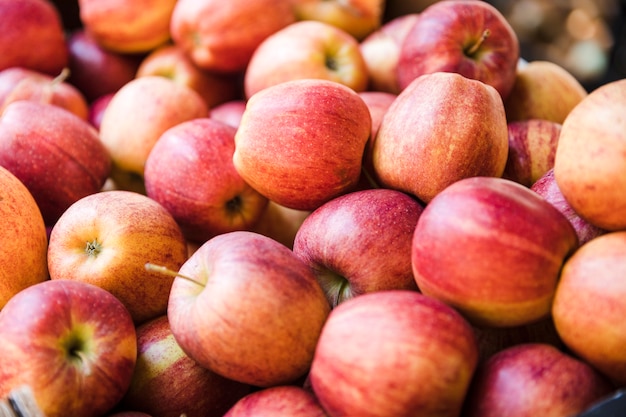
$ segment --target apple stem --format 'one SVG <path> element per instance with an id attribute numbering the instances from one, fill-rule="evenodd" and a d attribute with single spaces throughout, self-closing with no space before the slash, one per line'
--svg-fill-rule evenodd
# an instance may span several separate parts
<path id="1" fill-rule="evenodd" d="M 466 50 L 466 54 L 470 56 L 474 55 L 478 50 L 486 39 L 490 36 L 491 33 L 489 29 L 485 29 L 482 33 L 481 37 L 473 44 L 467 49 Z"/>
<path id="2" fill-rule="evenodd" d="M 41 98 L 41 102 L 45 104 L 52 102 L 52 97 L 56 86 L 67 80 L 70 74 L 70 71 L 68 67 L 64 67 L 60 73 L 48 84 L 46 85 Z"/>
<path id="3" fill-rule="evenodd" d="M 164 266 L 151 263 L 146 263 L 145 268 L 147 271 L 160 273 L 163 274 L 174 277 L 174 278 L 178 277 L 186 280 L 196 284 L 200 286 L 205 287 L 205 285 L 197 280 L 188 276 L 180 274 L 180 273 L 172 270 Z"/>

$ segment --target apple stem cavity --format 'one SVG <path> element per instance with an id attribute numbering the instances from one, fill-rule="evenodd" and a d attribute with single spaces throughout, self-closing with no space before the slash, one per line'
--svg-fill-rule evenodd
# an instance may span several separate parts
<path id="1" fill-rule="evenodd" d="M 489 29 L 485 29 L 482 33 L 479 39 L 467 48 L 465 50 L 466 55 L 471 57 L 472 56 L 477 52 L 487 38 L 491 35 L 491 31 Z"/>
<path id="2" fill-rule="evenodd" d="M 174 277 L 174 278 L 178 277 L 184 279 L 205 288 L 205 285 L 199 281 L 193 278 L 179 273 L 168 268 L 164 266 L 151 263 L 146 263 L 145 268 L 147 271 L 154 272 Z"/>

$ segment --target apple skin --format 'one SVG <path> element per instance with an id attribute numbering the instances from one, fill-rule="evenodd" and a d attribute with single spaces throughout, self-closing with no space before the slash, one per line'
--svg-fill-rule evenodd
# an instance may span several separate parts
<path id="1" fill-rule="evenodd" d="M 463 178 L 475 176 L 501 176 L 506 164 L 508 153 L 508 129 L 501 97 L 494 88 L 480 81 L 470 79 L 456 73 L 440 72 L 421 76 L 402 91 L 388 109 L 382 120 L 372 147 L 372 162 L 376 177 L 381 186 L 406 192 L 427 203 L 447 186 Z"/>
<path id="2" fill-rule="evenodd" d="M 237 417 L 276 416 L 321 417 L 328 417 L 328 416 L 315 397 L 310 391 L 295 385 L 281 385 L 262 389 L 251 393 L 241 399 L 235 404 L 231 408 L 223 417 Z"/>
<path id="3" fill-rule="evenodd" d="M 325 79 L 343 84 L 357 92 L 364 91 L 368 84 L 368 71 L 360 50 L 358 41 L 351 35 L 345 31 L 328 23 L 312 20 L 306 20 L 293 23 L 267 37 L 255 50 L 246 69 L 244 79 L 245 96 L 249 98 L 260 90 L 285 81 L 308 78 Z"/>
<path id="4" fill-rule="evenodd" d="M 109 103 L 112 99 L 116 93 L 110 93 L 104 95 L 97 98 L 89 104 L 89 108 L 87 120 L 93 126 L 99 131 L 104 113 Z"/>
<path id="5" fill-rule="evenodd" d="M 25 184 L 37 202 L 46 224 L 52 226 L 68 207 L 81 198 L 99 191 L 104 184 L 110 172 L 111 161 L 108 153 L 100 141 L 97 131 L 86 121 L 66 110 L 54 105 L 22 100 L 11 103 L 0 116 L 0 164 L 9 170 Z"/>
<path id="6" fill-rule="evenodd" d="M 626 111 L 626 78 L 605 84 L 591 92 L 568 114 L 563 124 L 555 157 L 554 174 L 557 183 L 564 197 L 578 214 L 592 224 L 606 230 L 626 230 L 626 119 L 622 116 Z"/>
<path id="7" fill-rule="evenodd" d="M 142 324 L 136 328 L 137 336 L 138 356 L 130 386 L 119 405 L 120 409 L 140 411 L 147 413 L 153 417 L 178 417 L 182 415 L 189 417 L 221 417 L 240 399 L 251 391 L 251 387 L 225 378 L 202 367 L 185 354 L 177 343 L 173 335 L 166 315 L 162 315 Z"/>
<path id="8" fill-rule="evenodd" d="M 233 99 L 217 105 L 210 109 L 209 117 L 234 127 L 238 129 L 242 117 L 246 107 L 246 99 Z"/>
<path id="9" fill-rule="evenodd" d="M 46 0 L 2 0 L 0 4 L 0 32 L 2 36 L 0 40 L 0 70 L 15 67 L 23 67 L 51 75 L 58 75 L 68 62 L 68 51 L 65 42 L 65 34 L 61 16 L 53 3 Z"/>
<path id="10" fill-rule="evenodd" d="M 155 201 L 144 195 L 124 190 L 111 190 L 92 194 L 77 201 L 66 210 L 51 230 L 48 249 L 48 266 L 51 279 L 66 279 L 89 283 L 104 288 L 121 300 L 129 311 L 135 323 L 138 324 L 165 313 L 173 277 L 159 273 L 147 271 L 144 266 L 148 261 L 177 271 L 187 258 L 187 246 L 179 226 L 167 210 Z"/>
<path id="11" fill-rule="evenodd" d="M 397 78 L 400 89 L 406 88 L 413 80 L 421 75 L 442 71 L 458 73 L 466 77 L 478 80 L 494 87 L 504 100 L 509 94 L 515 81 L 520 51 L 519 41 L 515 32 L 502 13 L 492 5 L 486 2 L 477 0 L 453 0 L 437 2 L 423 10 L 402 43 L 397 68 Z"/>
<path id="12" fill-rule="evenodd" d="M 263 40 L 275 32 L 294 22 L 293 0 L 233 0 L 226 2 L 219 0 L 177 0 L 170 22 L 170 32 L 174 43 L 180 46 L 196 65 L 207 70 L 228 73 L 235 73 L 244 71 L 254 51 Z"/>
<path id="13" fill-rule="evenodd" d="M 312 389 L 324 409 L 332 416 L 394 416 L 455 417 L 459 415 L 468 388 L 477 364 L 478 351 L 473 331 L 468 322 L 452 308 L 437 300 L 409 290 L 389 290 L 365 294 L 346 301 L 332 310 L 320 335 L 309 376 Z"/>
<path id="14" fill-rule="evenodd" d="M 425 208 L 415 229 L 412 256 L 414 277 L 422 293 L 439 299 L 458 309 L 473 324 L 481 326 L 508 327 L 528 324 L 548 317 L 563 261 L 578 247 L 576 233 L 564 215 L 533 191 L 513 181 L 495 177 L 474 177 L 464 179 L 452 184 L 434 198 Z"/>
<path id="15" fill-rule="evenodd" d="M 201 365 L 229 379 L 259 387 L 266 387 L 293 383 L 306 374 L 310 366 L 319 335 L 330 310 L 330 306 L 312 271 L 285 246 L 269 237 L 248 231 L 236 231 L 216 236 L 199 247 L 181 267 L 179 273 L 200 282 L 194 283 L 177 276 L 172 285 L 167 312 L 172 332 L 182 349 Z"/>
<path id="16" fill-rule="evenodd" d="M 65 280 L 47 280 L 24 289 L 15 295 L 0 312 L 0 326 L 2 330 L 3 342 L 0 347 L 0 396 L 4 398 L 12 389 L 24 385 L 30 386 L 37 403 L 46 416 L 95 417 L 103 415 L 117 404 L 129 386 L 136 361 L 137 347 L 135 327 L 127 310 L 120 301 L 107 291 L 89 284 Z"/>
<path id="17" fill-rule="evenodd" d="M 623 278 L 626 270 L 626 231 L 617 231 L 598 236 L 579 248 L 566 262 L 561 273 L 552 308 L 552 313 L 557 331 L 565 344 L 572 352 L 606 375 L 619 387 L 626 387 L 626 355 L 623 347 L 626 340 L 626 326 L 623 319 L 626 312 L 626 284 Z"/>
<path id="18" fill-rule="evenodd" d="M 467 417 L 492 417 L 575 416 L 612 391 L 613 385 L 590 365 L 551 345 L 540 343 L 523 343 L 498 352 L 478 367 L 469 392 L 463 415 Z"/>
<path id="19" fill-rule="evenodd" d="M 0 253 L 0 310 L 18 292 L 30 286 L 48 279 L 47 260 L 47 233 L 42 215 L 38 206 L 31 193 L 21 181 L 7 169 L 0 165 L 0 245 L 3 249 Z"/>
<path id="20" fill-rule="evenodd" d="M 267 236 L 292 249 L 296 235 L 304 220 L 310 215 L 311 211 L 291 209 L 278 204 L 270 200 L 260 216 L 260 218 L 251 229 L 251 231 Z"/>
<path id="21" fill-rule="evenodd" d="M 219 234 L 236 230 L 249 230 L 258 222 L 268 202 L 267 198 L 261 195 L 243 180 L 233 165 L 234 139 L 236 128 L 210 118 L 204 117 L 180 123 L 164 132 L 155 144 L 146 161 L 144 176 L 146 195 L 159 203 L 169 211 L 180 226 L 187 240 L 202 243 Z"/>
<path id="22" fill-rule="evenodd" d="M 331 306 L 335 307 L 346 300 L 369 292 L 394 289 L 418 290 L 412 272 L 411 254 L 413 233 L 424 207 L 416 200 L 403 192 L 387 189 L 369 189 L 349 193 L 335 198 L 319 207 L 304 220 L 295 237 L 293 248 L 293 253 L 312 269 L 325 292 Z"/>
<path id="23" fill-rule="evenodd" d="M 355 91 L 344 85 L 333 81 L 317 79 L 302 79 L 288 81 L 266 88 L 250 98 L 235 137 L 235 149 L 233 160 L 236 169 L 244 180 L 263 195 L 281 205 L 298 210 L 313 210 L 325 202 L 348 191 L 359 182 L 364 150 L 371 131 L 371 117 L 367 105 Z"/>

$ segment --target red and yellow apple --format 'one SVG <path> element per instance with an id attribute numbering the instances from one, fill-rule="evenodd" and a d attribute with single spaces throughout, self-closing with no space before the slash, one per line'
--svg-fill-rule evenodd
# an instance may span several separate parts
<path id="1" fill-rule="evenodd" d="M 241 417 L 274 416 L 282 415 L 287 416 L 310 417 L 328 417 L 328 415 L 311 392 L 297 385 L 283 385 L 261 389 L 253 392 L 244 397 L 231 407 L 223 417 Z"/>

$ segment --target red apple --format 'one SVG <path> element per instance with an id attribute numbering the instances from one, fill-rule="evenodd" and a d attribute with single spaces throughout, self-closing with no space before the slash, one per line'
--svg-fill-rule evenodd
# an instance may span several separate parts
<path id="1" fill-rule="evenodd" d="M 115 93 L 109 93 L 97 98 L 89 104 L 89 110 L 87 119 L 99 132 L 105 110 L 109 103 L 112 99 Z"/>
<path id="2" fill-rule="evenodd" d="M 394 416 L 455 417 L 460 415 L 460 411 L 477 364 L 478 351 L 473 331 L 469 323 L 452 308 L 433 298 L 425 296 L 416 291 L 394 290 L 369 293 L 346 301 L 332 310 L 322 330 L 309 374 L 311 386 L 322 407 L 332 416 Z"/>
<path id="3" fill-rule="evenodd" d="M 330 307 L 322 290 L 310 269 L 282 244 L 268 237 L 248 231 L 236 231 L 216 236 L 199 247 L 182 266 L 172 286 L 167 313 L 172 331 L 181 348 L 201 365 L 227 378 L 259 387 L 266 387 L 292 383 L 307 374 L 321 329 L 330 311 Z M 190 278 L 198 282 L 191 282 L 181 276 Z"/>
<path id="4" fill-rule="evenodd" d="M 368 107 L 358 94 L 345 85 L 332 81 L 316 79 L 302 79 L 288 81 L 266 88 L 250 98 L 235 137 L 234 165 L 242 178 L 263 195 L 281 205 L 298 210 L 312 210 L 327 201 L 350 190 L 359 180 L 365 146 L 371 131 L 371 118 Z"/>
<path id="5" fill-rule="evenodd" d="M 210 109 L 209 117 L 234 127 L 238 129 L 242 117 L 246 107 L 246 99 L 235 99 L 217 105 Z"/>
<path id="6" fill-rule="evenodd" d="M 282 416 L 315 417 L 329 417 L 311 392 L 299 386 L 291 385 L 281 385 L 262 389 L 249 394 L 245 397 L 239 400 L 223 417 L 231 417 Z"/>
<path id="7" fill-rule="evenodd" d="M 110 293 L 94 285 L 66 280 L 49 280 L 31 286 L 17 293 L 0 312 L 0 326 L 3 340 L 0 346 L 0 396 L 4 397 L 12 390 L 25 385 L 29 386 L 37 403 L 46 417 L 95 417 L 102 416 L 116 405 L 129 387 L 137 356 L 137 344 L 135 328 L 128 311 L 121 302 Z"/>
<path id="8" fill-rule="evenodd" d="M 372 161 L 376 178 L 382 186 L 406 192 L 427 203 L 447 186 L 463 178 L 475 176 L 501 176 L 505 168 L 508 152 L 508 129 L 501 97 L 494 88 L 480 81 L 470 79 L 456 73 L 440 72 L 421 76 L 402 91 L 388 109 L 382 120 L 372 147 Z"/>
<path id="9" fill-rule="evenodd" d="M 549 315 L 561 268 L 565 260 L 578 246 L 576 234 L 566 217 L 550 204 L 530 189 L 510 180 L 494 177 L 475 177 L 457 181 L 438 194 L 425 208 L 415 229 L 412 256 L 414 275 L 419 288 L 425 294 L 439 299 L 456 308 L 475 325 L 505 327 L 528 324 L 545 318 Z"/>
<path id="10" fill-rule="evenodd" d="M 515 81 L 520 50 L 518 37 L 504 15 L 495 7 L 489 3 L 479 0 L 453 0 L 436 2 L 424 9 L 405 38 L 401 47 L 397 70 L 398 83 L 401 89 L 406 88 L 413 80 L 421 75 L 442 71 L 458 73 L 466 77 L 478 80 L 494 87 L 504 100 L 509 94 Z"/>
<path id="11" fill-rule="evenodd" d="M 207 117 L 181 123 L 165 131 L 155 144 L 146 161 L 144 179 L 147 196 L 158 202 L 169 211 L 180 226 L 186 238 L 191 241 L 201 243 L 219 234 L 236 230 L 250 230 L 260 218 L 268 202 L 267 198 L 261 195 L 243 180 L 233 165 L 234 141 L 236 128 Z"/>

